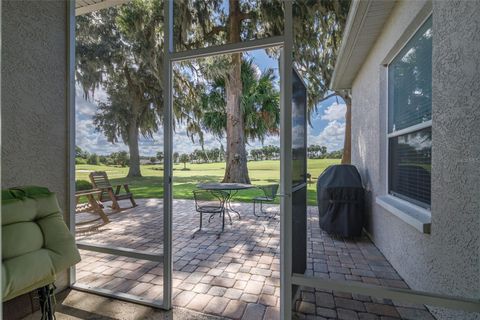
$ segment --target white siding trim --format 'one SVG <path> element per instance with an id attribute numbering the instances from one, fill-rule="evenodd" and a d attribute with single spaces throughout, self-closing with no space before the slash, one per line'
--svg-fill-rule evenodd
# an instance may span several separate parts
<path id="1" fill-rule="evenodd" d="M 353 81 L 383 29 L 383 27 L 395 5 L 396 2 L 391 0 L 387 1 L 371 0 L 354 0 L 351 5 L 339 53 L 330 85 L 331 90 L 351 89 Z"/>

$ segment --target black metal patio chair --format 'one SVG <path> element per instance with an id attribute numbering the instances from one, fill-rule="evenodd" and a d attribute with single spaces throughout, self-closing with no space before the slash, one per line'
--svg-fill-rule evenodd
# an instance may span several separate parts
<path id="1" fill-rule="evenodd" d="M 260 202 L 260 212 L 265 215 L 269 213 L 263 210 L 263 203 L 268 202 L 274 202 L 276 198 L 279 185 L 277 184 L 272 184 L 270 185 L 258 186 L 256 187 L 263 191 L 264 195 L 264 196 L 257 197 L 253 198 L 253 213 L 256 217 L 260 217 L 260 216 L 256 214 L 256 204 Z"/>
<path id="2" fill-rule="evenodd" d="M 225 224 L 225 201 L 226 197 L 224 193 L 220 191 L 200 190 L 193 191 L 195 203 L 195 210 L 200 214 L 200 218 L 199 229 L 192 234 L 192 239 L 196 234 L 196 233 L 202 230 L 203 220 L 203 214 L 211 214 L 208 220 L 209 224 L 211 220 L 216 214 L 220 216 L 222 220 L 222 227 L 221 232 L 225 231 L 224 230 Z M 231 218 L 230 219 L 230 223 L 232 223 Z M 219 232 L 218 237 L 221 236 Z"/>

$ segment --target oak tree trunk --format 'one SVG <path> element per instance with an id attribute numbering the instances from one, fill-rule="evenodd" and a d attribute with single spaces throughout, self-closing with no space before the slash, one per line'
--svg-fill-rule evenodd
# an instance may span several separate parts
<path id="1" fill-rule="evenodd" d="M 141 102 L 140 94 L 133 96 L 134 100 L 132 107 L 132 113 L 134 116 L 130 118 L 130 122 L 127 129 L 129 154 L 130 154 L 129 167 L 129 171 L 127 177 L 141 177 L 140 163 L 139 148 L 138 144 L 139 132 L 139 125 L 136 116 L 140 114 L 141 106 Z M 134 88 L 134 83 L 131 76 L 129 68 L 125 64 L 124 70 L 127 82 L 130 87 Z"/>
<path id="2" fill-rule="evenodd" d="M 242 93 L 241 66 L 242 53 L 236 53 L 231 55 L 231 64 L 226 81 L 226 114 L 227 118 L 226 131 L 227 146 L 226 155 L 226 167 L 223 182 L 250 183 L 248 172 L 245 142 L 243 114 L 241 109 L 240 102 Z M 229 0 L 229 43 L 235 43 L 240 42 L 241 11 L 237 0 Z"/>
<path id="3" fill-rule="evenodd" d="M 141 177 L 140 165 L 140 161 L 138 141 L 139 130 L 138 125 L 136 120 L 132 120 L 128 128 L 128 145 L 130 157 L 129 164 L 129 169 L 127 177 Z"/>
<path id="4" fill-rule="evenodd" d="M 341 96 L 345 102 L 346 106 L 345 123 L 345 135 L 343 153 L 341 163 L 344 164 L 351 164 L 351 97 L 347 94 L 345 94 Z"/>

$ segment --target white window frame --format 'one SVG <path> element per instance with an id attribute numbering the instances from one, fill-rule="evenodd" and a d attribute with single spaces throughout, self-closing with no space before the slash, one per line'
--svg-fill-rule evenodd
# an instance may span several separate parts
<path id="1" fill-rule="evenodd" d="M 385 145 L 386 153 L 385 161 L 386 159 L 385 186 L 385 194 L 399 202 L 410 207 L 414 210 L 431 215 L 431 203 L 428 207 L 420 205 L 418 201 L 412 201 L 406 197 L 400 197 L 392 193 L 390 189 L 390 139 L 418 131 L 427 128 L 432 127 L 432 120 L 430 120 L 395 131 L 389 132 L 390 101 L 389 96 L 390 81 L 389 78 L 389 69 L 393 61 L 406 46 L 415 35 L 432 16 L 431 10 L 416 26 L 409 34 L 409 35 L 402 43 L 400 47 L 393 52 L 390 52 L 388 62 L 384 63 L 386 75 L 386 85 L 384 89 L 386 92 L 385 97 L 386 115 L 385 119 L 386 123 L 385 129 L 386 139 Z"/>

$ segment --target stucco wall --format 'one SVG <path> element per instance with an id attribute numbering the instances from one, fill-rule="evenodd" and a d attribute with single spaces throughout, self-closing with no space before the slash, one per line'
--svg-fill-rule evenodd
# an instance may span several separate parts
<path id="1" fill-rule="evenodd" d="M 411 287 L 415 289 L 480 299 L 480 182 L 480 65 L 479 61 L 480 45 L 480 7 L 476 1 L 439 1 L 433 3 L 433 87 L 432 124 L 433 128 L 432 165 L 432 218 L 431 235 L 423 234 L 374 203 L 375 197 L 385 195 L 386 187 L 386 68 L 381 64 L 409 25 L 415 20 L 418 14 L 429 3 L 421 1 L 410 1 L 397 4 L 376 43 L 354 81 L 352 92 L 353 97 L 352 114 L 352 162 L 358 166 L 370 192 L 368 230 L 377 246 Z M 464 314 L 449 310 L 431 309 L 439 319 L 480 319 L 480 314 Z"/>
<path id="2" fill-rule="evenodd" d="M 56 193 L 61 207 L 66 213 L 67 195 L 67 93 L 66 89 L 67 79 L 67 10 L 66 1 L 14 1 L 2 1 L 2 45 L 1 132 L 2 136 L 1 155 L 1 178 L 2 188 L 23 185 L 38 185 L 45 186 Z M 66 286 L 66 273 L 61 275 L 57 285 Z"/>

